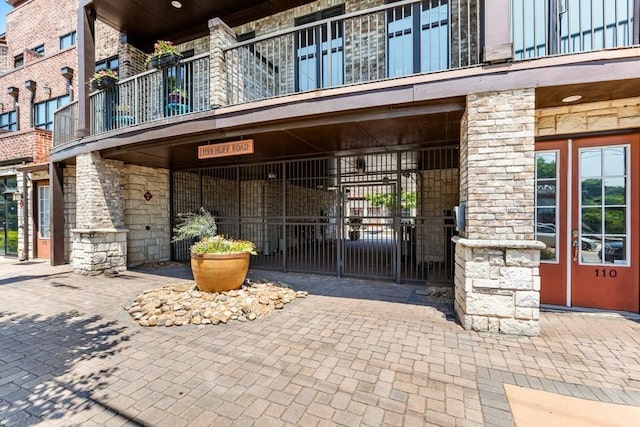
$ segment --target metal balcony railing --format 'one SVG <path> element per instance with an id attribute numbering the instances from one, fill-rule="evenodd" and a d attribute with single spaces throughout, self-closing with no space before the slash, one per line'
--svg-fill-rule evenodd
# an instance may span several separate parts
<path id="1" fill-rule="evenodd" d="M 75 101 L 60 108 L 54 112 L 53 135 L 53 142 L 54 146 L 61 145 L 77 139 L 75 135 L 78 123 L 78 101 Z"/>
<path id="2" fill-rule="evenodd" d="M 153 70 L 119 81 L 115 87 L 90 94 L 90 133 L 94 135 L 156 120 L 210 109 L 210 86 L 209 54 L 205 54 L 182 60 L 179 64 L 160 70 Z"/>
<path id="3" fill-rule="evenodd" d="M 512 0 L 512 27 L 515 59 L 527 59 L 559 54 L 565 54 L 628 46 L 638 44 L 637 0 Z"/>
<path id="4" fill-rule="evenodd" d="M 323 88 L 369 82 L 390 78 L 470 66 L 480 63 L 480 0 L 463 0 L 452 2 L 445 0 L 402 1 L 315 22 L 237 44 L 225 50 L 225 62 L 227 77 L 227 97 L 230 105 Z"/>

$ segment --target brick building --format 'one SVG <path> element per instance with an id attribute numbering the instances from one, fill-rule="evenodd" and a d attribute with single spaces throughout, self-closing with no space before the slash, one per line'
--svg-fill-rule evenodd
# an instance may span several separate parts
<path id="1" fill-rule="evenodd" d="M 77 101 L 56 113 L 52 169 L 60 172 L 53 181 L 53 263 L 71 262 L 79 274 L 114 272 L 149 261 L 188 259 L 188 246 L 170 243 L 171 228 L 179 214 L 205 207 L 216 215 L 221 233 L 255 241 L 259 252 L 251 264 L 260 268 L 455 285 L 455 309 L 464 328 L 515 334 L 538 334 L 539 303 L 640 311 L 639 200 L 631 190 L 638 185 L 640 109 L 640 6 L 637 1 L 473 0 L 394 1 L 375 0 L 251 2 L 240 0 L 201 4 L 85 0 L 78 11 L 79 73 L 81 81 L 93 71 L 96 56 L 107 37 L 91 30 L 97 22 L 106 23 L 121 35 L 116 42 L 121 77 L 115 87 L 93 92 L 79 86 Z M 156 40 L 172 40 L 184 59 L 158 68 L 147 68 L 146 59 Z M 223 142 L 244 154 L 221 156 Z"/>
<path id="2" fill-rule="evenodd" d="M 41 0 L 22 1 L 14 0 L 8 2 L 13 8 L 6 17 L 6 33 L 0 44 L 0 130 L 0 188 L 3 194 L 0 198 L 0 256 L 17 256 L 21 259 L 50 258 L 49 211 L 50 207 L 49 166 L 49 154 L 52 142 L 53 115 L 55 110 L 73 101 L 78 90 L 76 35 L 77 2 L 66 0 L 47 1 Z M 115 46 L 111 45 L 98 49 L 98 58 L 105 58 L 115 54 Z M 99 24 L 100 32 L 115 33 L 109 27 Z"/>

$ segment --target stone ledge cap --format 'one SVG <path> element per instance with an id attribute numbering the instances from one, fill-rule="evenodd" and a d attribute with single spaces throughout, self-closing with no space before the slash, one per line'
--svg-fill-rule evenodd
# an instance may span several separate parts
<path id="1" fill-rule="evenodd" d="M 511 249 L 541 250 L 547 248 L 544 243 L 534 240 L 502 240 L 480 239 L 469 239 L 458 236 L 455 236 L 451 239 L 454 244 L 459 244 L 466 247 L 475 248 L 488 248 Z"/>
<path id="2" fill-rule="evenodd" d="M 85 234 L 100 233 L 98 234 L 120 233 L 124 233 L 129 232 L 129 229 L 121 228 L 103 228 L 99 229 L 72 229 L 71 231 L 72 233 Z"/>

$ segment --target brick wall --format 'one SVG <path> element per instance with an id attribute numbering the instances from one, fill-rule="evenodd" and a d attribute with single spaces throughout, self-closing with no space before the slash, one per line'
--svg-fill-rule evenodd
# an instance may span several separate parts
<path id="1" fill-rule="evenodd" d="M 45 56 L 60 51 L 59 37 L 64 35 L 76 29 L 77 8 L 78 0 L 31 0 L 22 4 L 8 13 L 6 19 L 6 31 L 9 59 L 9 67 L 13 67 L 13 58 L 17 55 L 42 44 L 45 44 Z M 78 67 L 73 63 L 74 68 Z"/>
<path id="2" fill-rule="evenodd" d="M 150 261 L 165 261 L 170 259 L 170 241 L 171 237 L 170 220 L 169 187 L 169 171 L 165 169 L 155 169 L 131 165 L 126 165 L 123 171 L 124 193 L 124 218 L 125 226 L 129 231 L 127 249 L 127 266 L 138 265 Z M 146 200 L 144 196 L 148 191 L 152 196 L 150 200 Z"/>
<path id="3" fill-rule="evenodd" d="M 51 131 L 40 129 L 27 129 L 21 131 L 0 133 L 0 161 L 4 161 L 16 159 L 32 158 L 34 163 L 47 163 L 51 146 Z"/>
<path id="4" fill-rule="evenodd" d="M 536 136 L 562 135 L 579 133 L 626 129 L 640 128 L 640 97 L 634 97 L 598 102 L 539 109 L 536 112 Z"/>
<path id="5" fill-rule="evenodd" d="M 247 48 L 234 49 L 226 53 L 226 68 L 233 92 L 230 102 L 237 103 L 295 92 L 295 37 L 290 33 L 278 37 L 257 42 L 251 51 Z M 343 31 L 344 74 L 342 81 L 331 84 L 351 84 L 378 80 L 388 77 L 387 64 L 387 17 L 385 11 L 347 18 L 344 22 Z M 448 63 L 440 66 L 456 68 L 473 65 L 479 63 L 478 30 L 478 0 L 455 0 L 450 3 L 450 21 L 448 26 L 451 48 L 447 50 Z M 385 1 L 357 0 L 349 1 L 324 0 L 300 6 L 232 29 L 238 34 L 254 31 L 258 37 L 278 31 L 294 28 L 296 18 L 344 3 L 346 13 L 356 12 L 383 5 Z M 399 70 L 407 71 L 409 63 L 398 64 Z M 215 46 L 213 39 L 216 34 L 212 31 L 212 51 Z M 403 13 L 401 9 L 396 16 L 401 17 Z M 220 40 L 225 47 L 226 40 Z M 442 49 L 447 49 L 443 42 Z M 216 63 L 212 56 L 212 64 Z"/>
<path id="6" fill-rule="evenodd" d="M 60 73 L 61 68 L 67 66 L 77 70 L 77 56 L 75 47 L 43 57 L 23 67 L 11 70 L 0 76 L 0 86 L 6 90 L 0 91 L 0 102 L 5 107 L 3 112 L 14 111 L 14 98 L 7 94 L 6 88 L 14 86 L 20 90 L 18 100 L 20 108 L 20 129 L 26 129 L 30 126 L 31 107 L 31 92 L 26 89 L 23 83 L 27 80 L 35 80 L 37 87 L 34 102 L 39 102 L 67 94 L 67 81 Z M 77 92 L 78 78 L 74 75 L 73 84 L 74 92 Z M 43 89 L 47 85 L 51 90 L 50 97 Z"/>

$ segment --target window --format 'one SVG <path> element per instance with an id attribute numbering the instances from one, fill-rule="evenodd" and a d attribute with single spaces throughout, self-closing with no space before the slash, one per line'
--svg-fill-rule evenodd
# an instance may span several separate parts
<path id="1" fill-rule="evenodd" d="M 60 48 L 61 50 L 75 45 L 76 43 L 76 31 L 73 31 L 69 33 L 62 36 L 60 36 Z"/>
<path id="2" fill-rule="evenodd" d="M 535 196 L 535 219 L 536 223 L 535 234 L 536 240 L 543 242 L 547 247 L 541 253 L 540 257 L 541 261 L 552 262 L 557 262 L 558 259 L 557 254 L 558 240 L 557 229 L 558 223 L 558 155 L 558 151 L 541 151 L 536 153 Z"/>
<path id="3" fill-rule="evenodd" d="M 55 98 L 35 104 L 34 109 L 34 127 L 51 130 L 53 122 L 53 115 L 56 110 L 70 102 L 70 98 L 69 94 L 64 96 Z"/>
<path id="4" fill-rule="evenodd" d="M 342 21 L 334 21 L 300 31 L 296 35 L 295 41 L 296 65 L 296 91 L 303 91 L 343 84 L 344 79 L 343 36 L 344 30 Z M 344 6 L 338 6 L 295 19 L 298 26 L 338 16 L 344 14 Z"/>
<path id="5" fill-rule="evenodd" d="M 449 67 L 449 6 L 447 0 L 430 0 L 410 5 L 400 6 L 389 10 L 388 15 L 387 35 L 388 41 L 388 62 L 389 76 L 394 77 L 423 72 L 442 70 Z"/>
<path id="6" fill-rule="evenodd" d="M 240 34 L 236 37 L 236 40 L 239 42 L 243 42 L 248 40 L 253 39 L 256 37 L 255 31 L 251 31 L 246 33 Z"/>
<path id="7" fill-rule="evenodd" d="M 15 111 L 12 111 L 0 114 L 0 129 L 8 131 L 13 131 L 17 130 L 17 116 Z"/>
<path id="8" fill-rule="evenodd" d="M 24 56 L 23 54 L 19 54 L 14 57 L 14 68 L 18 68 L 24 65 Z"/>
<path id="9" fill-rule="evenodd" d="M 512 5 L 513 38 L 515 59 L 531 58 L 554 54 L 562 54 L 633 45 L 634 20 L 633 16 L 634 0 L 513 0 Z"/>
<path id="10" fill-rule="evenodd" d="M 46 239 L 50 238 L 50 194 L 48 185 L 38 186 L 39 204 L 39 210 L 38 214 L 39 218 L 39 238 Z"/>
<path id="11" fill-rule="evenodd" d="M 109 69 L 113 70 L 117 72 L 119 69 L 119 59 L 117 55 L 110 57 L 96 62 L 95 67 L 95 71 L 106 70 L 104 69 Z"/>
<path id="12" fill-rule="evenodd" d="M 44 55 L 45 53 L 45 45 L 43 44 L 37 46 L 32 49 L 31 50 L 36 53 L 40 55 Z"/>

